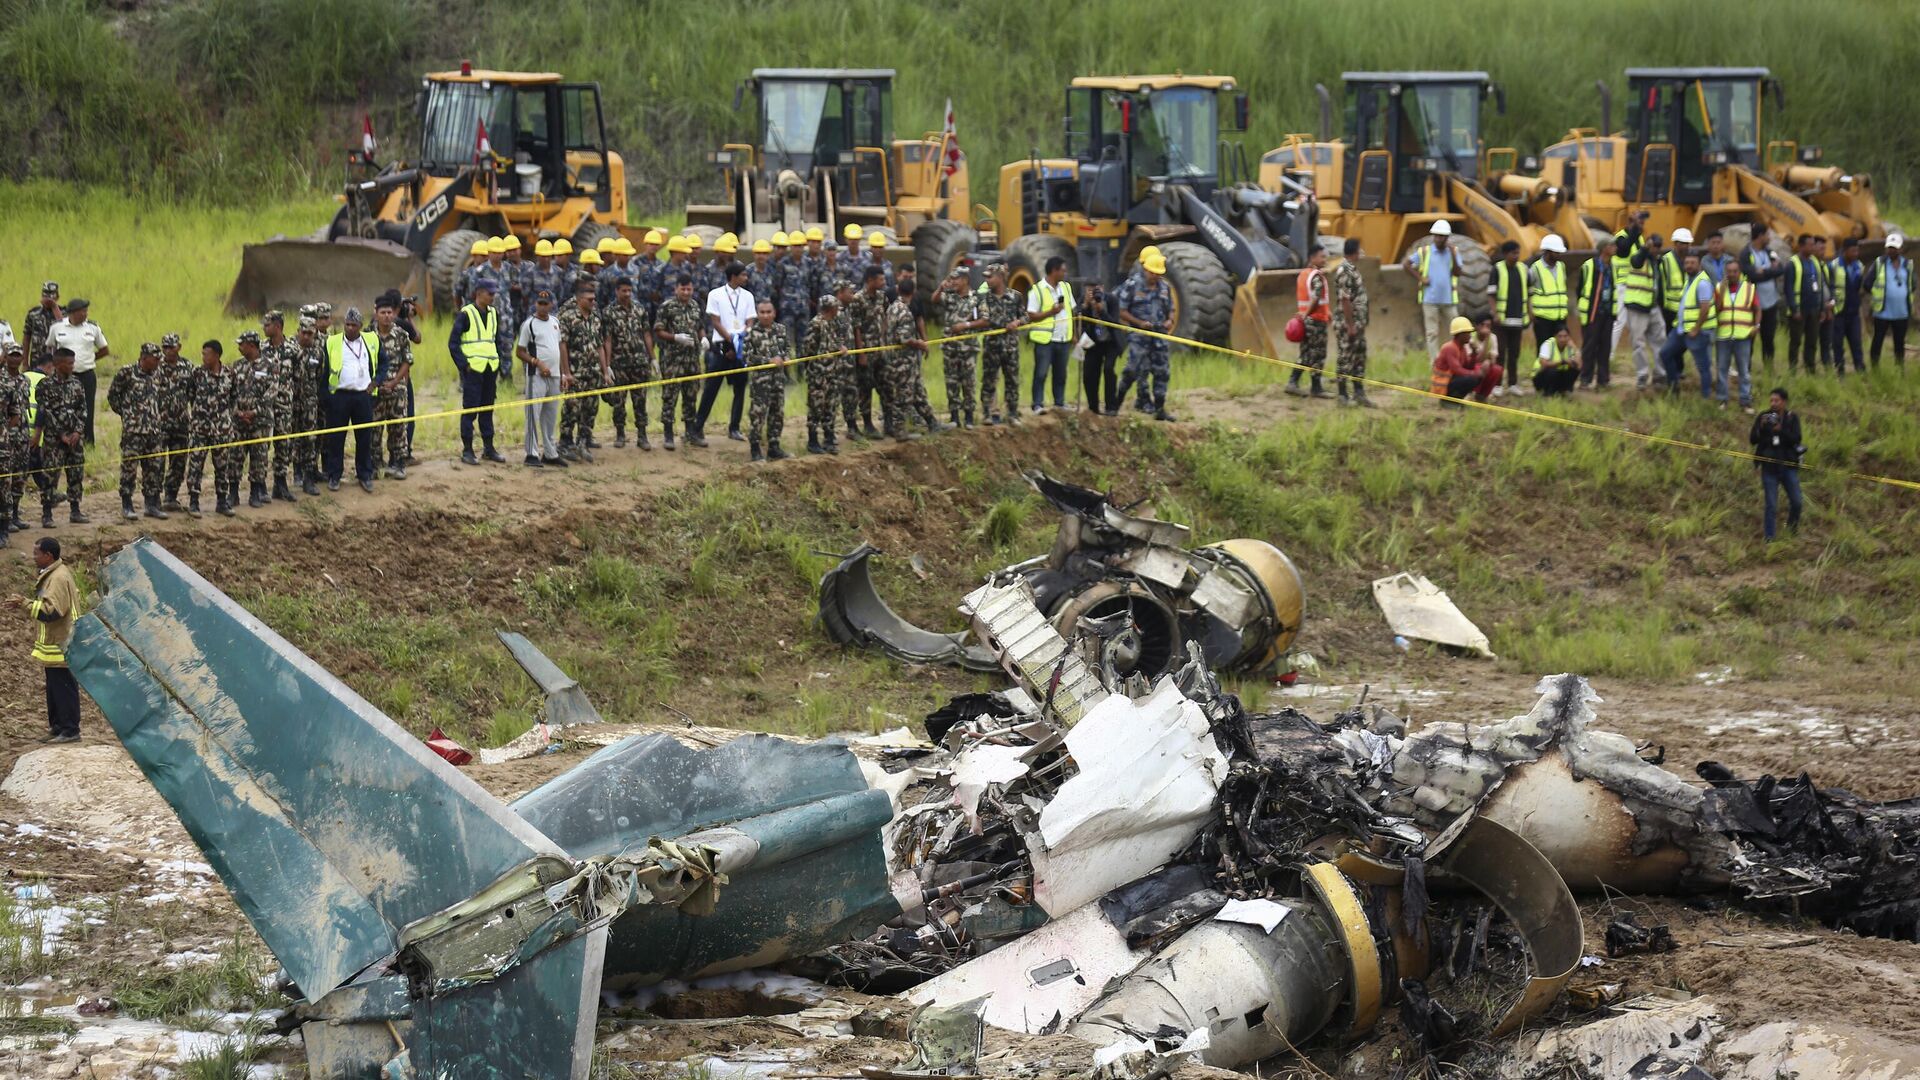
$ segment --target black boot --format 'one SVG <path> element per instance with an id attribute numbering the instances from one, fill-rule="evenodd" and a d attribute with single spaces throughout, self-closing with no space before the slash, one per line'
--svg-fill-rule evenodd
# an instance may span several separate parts
<path id="1" fill-rule="evenodd" d="M 755 436 L 748 439 L 750 454 L 750 461 L 756 462 L 760 462 L 765 460 L 758 438 Z"/>
<path id="2" fill-rule="evenodd" d="M 302 493 L 310 497 L 317 497 L 320 493 L 318 485 L 318 475 L 311 470 L 303 474 L 300 485 Z"/>
<path id="3" fill-rule="evenodd" d="M 24 531 L 28 526 L 21 515 L 20 498 L 15 498 L 11 510 L 10 526 L 15 531 Z"/>
<path id="4" fill-rule="evenodd" d="M 627 444 L 627 439 L 624 425 L 620 424 L 615 424 L 616 436 L 614 446 L 617 448 L 624 448 Z"/>
<path id="5" fill-rule="evenodd" d="M 92 519 L 81 511 L 79 499 L 69 499 L 70 511 L 70 523 L 75 524 L 90 524 Z"/>
<path id="6" fill-rule="evenodd" d="M 1311 378 L 1311 383 L 1310 396 L 1314 398 L 1326 398 L 1330 396 L 1325 390 L 1322 383 L 1322 377 L 1319 373 L 1315 373 Z"/>
<path id="7" fill-rule="evenodd" d="M 43 505 L 43 511 L 41 525 L 42 528 L 54 528 L 55 524 L 51 507 Z"/>
<path id="8" fill-rule="evenodd" d="M 673 426 L 670 421 L 664 424 L 664 431 L 663 448 L 669 451 L 673 451 L 677 449 Z"/>
<path id="9" fill-rule="evenodd" d="M 1164 397 L 1155 400 L 1152 412 L 1153 418 L 1158 421 L 1171 422 L 1177 419 L 1166 410 Z"/>
<path id="10" fill-rule="evenodd" d="M 964 429 L 972 430 L 975 426 L 974 412 L 970 409 L 963 411 L 961 425 Z"/>
<path id="11" fill-rule="evenodd" d="M 248 505 L 252 508 L 260 508 L 268 505 L 267 490 L 265 484 L 261 482 L 250 482 L 249 487 L 249 494 Z"/>
<path id="12" fill-rule="evenodd" d="M 1353 390 L 1353 396 L 1354 404 L 1359 407 L 1372 408 L 1376 407 L 1374 402 L 1369 399 L 1364 386 L 1356 384 Z"/>
<path id="13" fill-rule="evenodd" d="M 1290 375 L 1284 389 L 1285 393 L 1295 396 L 1306 396 L 1306 392 L 1301 388 L 1301 373 L 1300 369 L 1295 369 Z"/>
<path id="14" fill-rule="evenodd" d="M 200 505 L 200 501 L 198 492 L 190 492 L 187 511 L 190 516 L 195 519 L 199 519 L 203 516 Z"/>
<path id="15" fill-rule="evenodd" d="M 1134 375 L 1123 373 L 1116 392 L 1109 401 L 1108 415 L 1117 413 L 1118 403 L 1126 399 L 1136 380 Z"/>
<path id="16" fill-rule="evenodd" d="M 162 509 L 168 512 L 180 512 L 183 508 L 178 499 L 178 490 L 167 493 L 162 504 Z"/>
<path id="17" fill-rule="evenodd" d="M 168 514 L 161 509 L 159 496 L 155 496 L 144 499 L 144 513 L 146 517 L 161 520 L 168 520 Z"/>
<path id="18" fill-rule="evenodd" d="M 647 434 L 643 428 L 636 434 L 636 440 L 638 448 L 643 451 L 651 451 L 653 447 L 650 442 Z"/>
<path id="19" fill-rule="evenodd" d="M 276 477 L 273 483 L 270 499 L 280 501 L 294 501 L 294 497 L 289 487 L 285 477 Z"/>
<path id="20" fill-rule="evenodd" d="M 825 452 L 831 455 L 838 455 L 841 451 L 836 437 L 834 431 L 828 431 L 823 446 Z"/>
<path id="21" fill-rule="evenodd" d="M 865 436 L 870 439 L 874 439 L 879 437 L 881 433 L 875 426 L 872 421 L 870 416 L 863 418 L 863 428 Z"/>
<path id="22" fill-rule="evenodd" d="M 137 520 L 139 516 L 135 511 L 133 507 L 132 497 L 130 493 L 122 493 L 121 498 L 123 519 L 130 521 Z"/>
<path id="23" fill-rule="evenodd" d="M 774 461 L 784 460 L 790 457 L 788 453 L 784 451 L 777 439 L 769 441 L 767 456 L 769 460 Z"/>
<path id="24" fill-rule="evenodd" d="M 240 502 L 239 497 L 239 481 L 236 479 L 227 486 L 226 499 L 229 511 L 229 516 L 236 512 Z"/>
<path id="25" fill-rule="evenodd" d="M 806 449 L 807 453 L 816 455 L 826 452 L 819 439 L 817 429 L 810 428 Z"/>

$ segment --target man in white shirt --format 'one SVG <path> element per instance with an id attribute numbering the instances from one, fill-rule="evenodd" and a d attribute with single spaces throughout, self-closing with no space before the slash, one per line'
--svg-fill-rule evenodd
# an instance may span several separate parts
<path id="1" fill-rule="evenodd" d="M 556 400 L 535 401 L 558 396 L 571 381 L 560 346 L 559 322 L 552 314 L 553 296 L 549 290 L 541 289 L 534 295 L 534 313 L 522 323 L 516 338 L 516 353 L 526 371 L 525 442 L 524 464 L 529 467 L 568 467 L 557 448 L 557 425 L 561 402 Z"/>
<path id="2" fill-rule="evenodd" d="M 742 368 L 741 351 L 747 327 L 755 316 L 756 300 L 747 287 L 747 268 L 736 261 L 726 268 L 726 284 L 708 293 L 705 311 L 711 328 L 706 369 L 707 373 L 728 372 L 725 377 L 708 377 L 702 393 L 698 416 L 698 436 L 704 438 L 705 425 L 724 383 L 732 390 L 728 438 L 744 442 L 741 424 L 747 397 L 747 377 Z"/>
<path id="3" fill-rule="evenodd" d="M 53 324 L 49 330 L 47 348 L 49 352 L 64 347 L 74 352 L 74 374 L 84 388 L 86 400 L 84 437 L 87 444 L 94 444 L 94 406 L 97 384 L 96 363 L 110 354 L 108 343 L 98 325 L 88 318 L 89 300 L 77 298 L 66 304 L 66 318 Z"/>
<path id="4" fill-rule="evenodd" d="M 374 338 L 362 334 L 363 318 L 358 308 L 349 308 L 344 317 L 344 334 L 326 339 L 326 427 L 331 429 L 324 439 L 323 466 L 330 491 L 338 491 L 344 468 L 345 428 L 351 424 L 354 437 L 356 477 L 363 491 L 372 493 L 374 472 L 372 447 L 374 432 L 370 425 L 373 420 L 373 375 L 378 363 L 378 343 Z"/>
<path id="5" fill-rule="evenodd" d="M 1028 332 L 1033 345 L 1034 360 L 1031 383 L 1032 408 L 1035 413 L 1044 412 L 1045 388 L 1050 371 L 1054 408 L 1064 408 L 1070 350 L 1074 340 L 1075 300 L 1070 283 L 1066 282 L 1066 260 L 1059 256 L 1048 258 L 1044 268 L 1044 277 L 1028 293 L 1027 322 L 1035 327 Z"/>

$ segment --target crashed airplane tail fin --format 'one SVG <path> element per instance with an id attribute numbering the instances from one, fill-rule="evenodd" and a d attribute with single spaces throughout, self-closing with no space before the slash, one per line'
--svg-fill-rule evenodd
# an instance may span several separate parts
<path id="1" fill-rule="evenodd" d="M 76 624 L 69 662 L 140 768 L 171 805 L 248 918 L 306 997 L 316 1002 L 350 983 L 391 993 L 399 979 L 379 974 L 396 953 L 402 929 L 480 893 L 512 870 L 562 849 L 158 545 L 142 539 L 105 561 L 102 603 Z M 415 998 L 400 1024 L 383 1024 L 385 1046 L 356 1052 L 360 1060 L 410 1059 L 413 1076 L 459 1076 L 480 1060 L 506 1072 L 502 1056 L 528 1065 L 512 1075 L 584 1076 L 588 1067 L 606 931 L 599 927 L 540 953 L 492 985 Z"/>

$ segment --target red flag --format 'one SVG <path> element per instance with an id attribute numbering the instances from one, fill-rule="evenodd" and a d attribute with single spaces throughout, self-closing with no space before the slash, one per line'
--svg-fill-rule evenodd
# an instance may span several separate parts
<path id="1" fill-rule="evenodd" d="M 492 149 L 485 125 L 483 120 L 477 120 L 477 137 L 475 155 L 477 160 L 490 161 L 492 157 Z"/>
<path id="2" fill-rule="evenodd" d="M 950 98 L 947 98 L 943 134 L 943 140 L 946 144 L 944 172 L 949 177 L 953 175 L 963 160 L 963 155 L 958 142 L 955 113 Z"/>
<path id="3" fill-rule="evenodd" d="M 376 149 L 376 141 L 370 115 L 365 115 L 363 119 L 363 126 L 362 147 L 364 156 L 370 159 L 374 156 Z"/>

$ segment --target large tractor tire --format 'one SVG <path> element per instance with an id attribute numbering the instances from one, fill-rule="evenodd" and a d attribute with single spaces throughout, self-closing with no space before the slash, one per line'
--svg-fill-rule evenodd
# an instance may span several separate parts
<path id="1" fill-rule="evenodd" d="M 488 238 L 481 231 L 470 229 L 456 229 L 445 234 L 435 242 L 428 259 L 429 279 L 435 311 L 450 314 L 455 310 L 458 278 L 470 261 L 472 244 Z"/>
<path id="2" fill-rule="evenodd" d="M 603 238 L 619 239 L 622 234 L 618 228 L 610 224 L 589 220 L 580 225 L 573 234 L 571 241 L 576 253 L 596 248 Z"/>
<path id="3" fill-rule="evenodd" d="M 1218 257 L 1203 245 L 1187 241 L 1175 241 L 1158 245 L 1166 261 L 1166 278 L 1171 286 L 1174 302 L 1174 335 L 1223 347 L 1229 343 L 1235 299 L 1234 283 Z"/>
<path id="4" fill-rule="evenodd" d="M 1458 307 L 1459 313 L 1472 319 L 1490 310 L 1491 305 L 1486 292 L 1492 273 L 1492 259 L 1481 245 L 1464 237 L 1455 236 L 1449 244 L 1456 257 L 1456 287 L 1459 300 Z M 1433 245 L 1433 237 L 1427 236 L 1419 239 L 1410 247 L 1406 257 L 1417 264 L 1419 251 Z"/>
<path id="5" fill-rule="evenodd" d="M 1054 256 L 1065 258 L 1070 271 L 1075 265 L 1073 248 L 1067 241 L 1047 234 L 1028 234 L 1013 241 L 1006 249 L 1005 260 L 1009 269 L 1009 287 L 1024 293 L 1030 291 L 1036 282 L 1042 280 L 1046 263 Z"/>
<path id="6" fill-rule="evenodd" d="M 917 284 L 921 290 L 935 290 L 957 264 L 975 248 L 978 236 L 977 232 L 961 222 L 949 220 L 932 220 L 919 225 L 911 235 Z"/>

